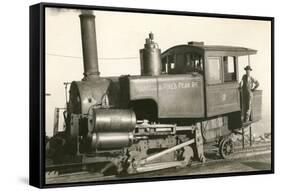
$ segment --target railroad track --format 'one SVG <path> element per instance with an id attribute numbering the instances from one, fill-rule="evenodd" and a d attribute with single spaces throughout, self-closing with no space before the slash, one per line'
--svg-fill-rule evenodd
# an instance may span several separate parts
<path id="1" fill-rule="evenodd" d="M 65 183 L 80 182 L 101 181 L 119 179 L 126 179 L 135 178 L 136 174 L 124 176 L 115 176 L 117 175 L 104 176 L 103 174 L 95 172 L 83 171 L 74 172 L 59 174 L 56 171 L 56 169 L 73 169 L 81 167 L 81 164 L 73 163 L 75 164 L 54 165 L 46 167 L 46 171 L 48 171 L 46 174 L 46 183 L 48 184 Z M 214 152 L 213 153 L 213 157 L 208 157 L 208 153 L 212 153 L 215 149 L 208 149 L 206 152 L 207 159 L 205 163 L 198 162 L 196 161 L 192 162 L 191 167 L 196 167 L 215 164 L 225 161 L 232 161 L 236 159 L 240 159 L 258 155 L 269 154 L 271 153 L 271 143 L 266 143 L 264 144 L 260 144 L 249 147 L 243 149 L 239 146 L 235 148 L 235 153 L 230 158 L 226 159 L 221 159 L 214 157 Z M 142 173 L 142 176 L 146 174 L 151 174 L 151 171 L 146 173 Z M 86 165 L 91 165 L 90 163 Z"/>

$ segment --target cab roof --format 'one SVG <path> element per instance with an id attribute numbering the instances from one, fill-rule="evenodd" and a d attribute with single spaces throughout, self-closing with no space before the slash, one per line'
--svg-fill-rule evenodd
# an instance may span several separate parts
<path id="1" fill-rule="evenodd" d="M 204 43 L 202 42 L 189 42 L 188 44 L 178 45 L 170 48 L 163 52 L 163 54 L 165 54 L 170 51 L 173 50 L 185 48 L 191 50 L 189 49 L 194 49 L 204 51 L 214 51 L 223 52 L 231 54 L 236 54 L 234 55 L 239 56 L 252 55 L 257 53 L 257 50 L 252 49 L 244 47 L 231 46 L 215 45 L 204 45 Z"/>

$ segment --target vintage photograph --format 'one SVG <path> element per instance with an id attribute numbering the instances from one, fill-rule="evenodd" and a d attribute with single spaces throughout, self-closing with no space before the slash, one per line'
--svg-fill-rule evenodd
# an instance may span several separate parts
<path id="1" fill-rule="evenodd" d="M 271 144 L 272 130 L 271 117 L 272 105 L 271 95 L 272 41 L 271 21 L 262 19 L 232 18 L 186 15 L 110 10 L 45 7 L 45 14 L 45 178 L 45 183 L 49 185 L 54 184 L 130 180 L 143 180 L 151 178 L 208 176 L 247 173 L 272 172 Z"/>

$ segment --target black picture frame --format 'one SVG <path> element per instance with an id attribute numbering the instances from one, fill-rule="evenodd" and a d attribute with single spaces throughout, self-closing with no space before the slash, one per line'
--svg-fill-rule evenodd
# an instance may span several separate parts
<path id="1" fill-rule="evenodd" d="M 264 174 L 269 174 L 274 173 L 274 47 L 274 17 L 253 16 L 245 15 L 216 14 L 212 13 L 203 13 L 163 10 L 141 9 L 132 8 L 110 7 L 87 5 L 63 4 L 51 3 L 41 3 L 30 6 L 30 56 L 30 93 L 29 101 L 30 103 L 30 155 L 29 154 L 30 161 L 29 166 L 30 170 L 29 175 L 29 181 L 30 185 L 41 188 L 47 188 L 73 186 L 75 186 L 109 184 L 139 182 L 159 181 L 183 179 L 217 177 L 236 176 Z M 45 184 L 45 112 L 45 59 L 45 9 L 48 8 L 79 9 L 86 10 L 115 11 L 133 13 L 148 13 L 168 15 L 196 16 L 214 18 L 238 19 L 242 19 L 264 21 L 269 21 L 271 24 L 271 136 L 271 170 L 249 172 L 227 173 L 196 175 L 163 177 L 159 178 L 138 178 L 131 180 L 127 179 L 117 180 L 109 180 L 94 182 L 79 182 L 71 183 L 49 184 Z"/>

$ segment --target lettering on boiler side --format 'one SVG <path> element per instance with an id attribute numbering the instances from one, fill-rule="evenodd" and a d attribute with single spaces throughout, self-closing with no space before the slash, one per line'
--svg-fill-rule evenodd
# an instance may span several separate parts
<path id="1" fill-rule="evenodd" d="M 159 83 L 158 88 L 160 90 L 174 90 L 181 89 L 196 88 L 200 87 L 200 81 L 190 81 L 186 82 L 181 81 L 177 82 L 169 82 Z M 158 91 L 157 90 L 157 86 L 149 84 L 140 86 L 134 88 L 135 91 L 139 93 L 144 92 Z"/>
<path id="2" fill-rule="evenodd" d="M 165 83 L 159 84 L 159 90 L 172 90 L 181 89 L 196 88 L 200 86 L 200 81 L 191 81 L 187 82 L 175 82 Z"/>

